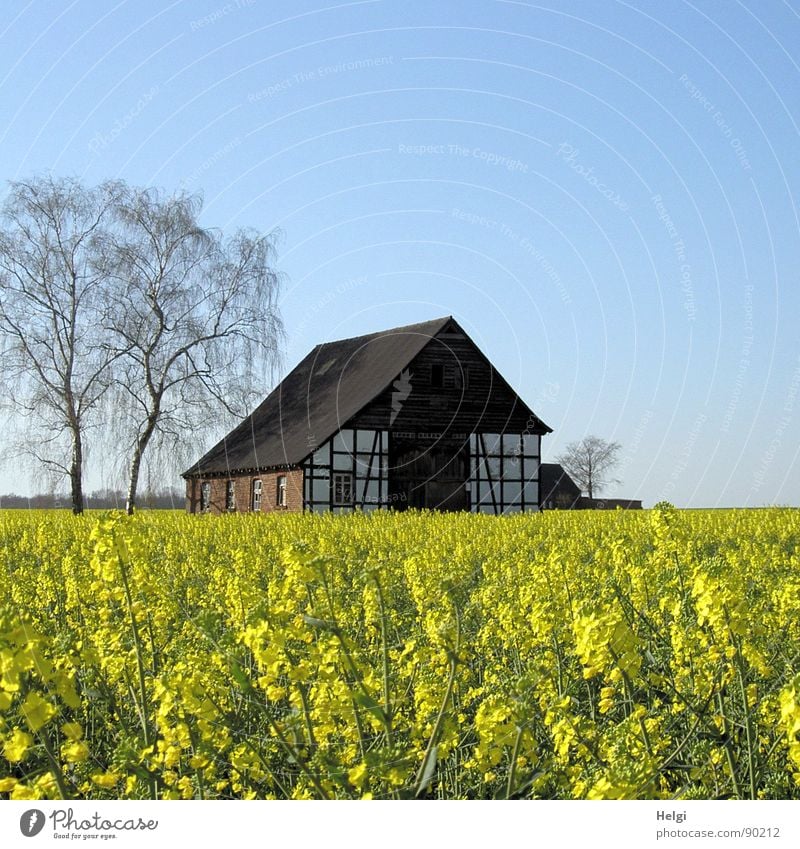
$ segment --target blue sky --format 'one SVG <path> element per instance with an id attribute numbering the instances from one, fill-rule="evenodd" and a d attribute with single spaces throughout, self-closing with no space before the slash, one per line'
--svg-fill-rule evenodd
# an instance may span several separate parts
<path id="1" fill-rule="evenodd" d="M 260 2 L 36 2 L 7 4 L 0 28 L 0 155 L 3 181 L 45 172 L 204 192 L 204 223 L 225 229 L 241 226 L 283 231 L 278 260 L 286 279 L 281 306 L 288 333 L 284 372 L 318 342 L 452 313 L 554 433 L 543 442 L 545 459 L 553 459 L 566 444 L 591 432 L 622 443 L 621 483 L 607 491 L 653 502 L 665 498 L 681 506 L 800 504 L 800 342 L 798 338 L 800 244 L 799 181 L 800 4 L 793 2 L 474 2 Z M 22 488 L 9 469 L 0 472 L 0 491 Z M 198 439 L 204 449 L 221 435 L 212 424 Z"/>

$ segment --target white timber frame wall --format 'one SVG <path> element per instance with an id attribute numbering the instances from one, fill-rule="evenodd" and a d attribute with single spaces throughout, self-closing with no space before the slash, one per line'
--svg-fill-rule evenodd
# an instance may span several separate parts
<path id="1" fill-rule="evenodd" d="M 347 513 L 356 510 L 369 511 L 393 506 L 389 492 L 389 431 L 347 428 L 340 431 L 316 450 L 304 464 L 303 509 L 313 512 Z M 469 434 L 469 477 L 466 484 L 471 512 L 496 515 L 539 510 L 539 470 L 541 459 L 541 436 L 533 434 Z"/>
<path id="2" fill-rule="evenodd" d="M 470 474 L 469 483 L 471 511 L 498 515 L 517 512 L 539 511 L 539 477 L 541 436 L 533 434 L 505 434 L 487 433 L 470 435 Z"/>
<path id="3" fill-rule="evenodd" d="M 351 512 L 357 509 L 368 511 L 388 506 L 388 431 L 346 428 L 341 430 L 316 450 L 312 456 L 303 464 L 304 476 L 304 509 L 314 512 Z M 350 491 L 345 493 L 346 475 L 350 476 Z"/>

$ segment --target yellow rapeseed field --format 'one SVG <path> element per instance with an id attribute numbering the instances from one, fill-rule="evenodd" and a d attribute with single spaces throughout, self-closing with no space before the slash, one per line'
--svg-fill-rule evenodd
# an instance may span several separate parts
<path id="1" fill-rule="evenodd" d="M 800 794 L 800 511 L 787 509 L 687 512 L 666 507 L 644 512 L 556 512 L 500 518 L 467 514 L 379 513 L 349 516 L 201 516 L 0 512 L 0 795 L 10 798 L 795 798 Z"/>

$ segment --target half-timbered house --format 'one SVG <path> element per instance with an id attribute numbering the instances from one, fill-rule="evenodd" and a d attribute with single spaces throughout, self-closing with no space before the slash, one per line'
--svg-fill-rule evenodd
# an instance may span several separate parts
<path id="1" fill-rule="evenodd" d="M 449 317 L 317 345 L 246 419 L 184 473 L 189 512 L 351 511 L 356 510 L 425 508 L 493 513 L 532 511 L 540 509 L 539 474 L 542 436 L 552 430 L 523 402 L 458 323 Z"/>

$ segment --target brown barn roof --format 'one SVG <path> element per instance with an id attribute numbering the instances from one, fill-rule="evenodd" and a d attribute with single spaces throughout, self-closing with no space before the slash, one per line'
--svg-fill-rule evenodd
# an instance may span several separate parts
<path id="1" fill-rule="evenodd" d="M 248 417 L 184 473 L 185 477 L 297 465 L 347 423 L 353 416 L 385 390 L 437 334 L 454 321 L 449 315 L 438 319 L 390 329 L 366 335 L 319 344 L 296 366 Z M 552 430 L 537 419 L 544 433 Z"/>

